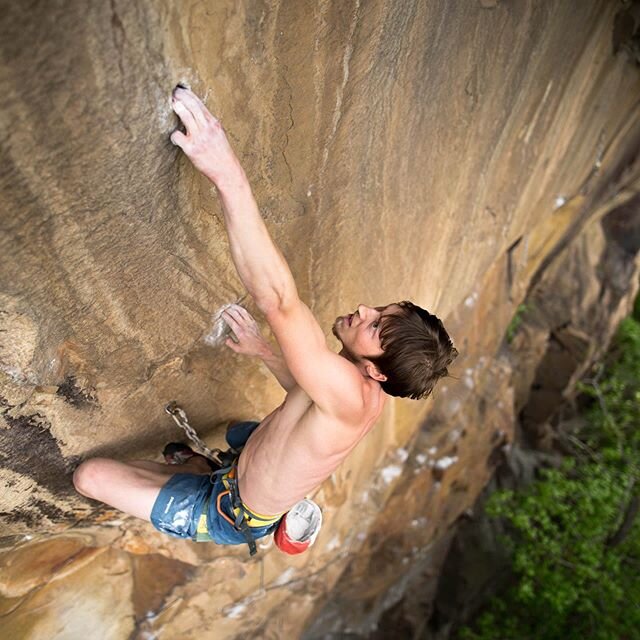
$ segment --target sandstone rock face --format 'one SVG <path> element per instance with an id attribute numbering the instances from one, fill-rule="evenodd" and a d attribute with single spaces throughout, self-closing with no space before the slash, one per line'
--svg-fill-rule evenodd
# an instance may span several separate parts
<path id="1" fill-rule="evenodd" d="M 615 2 L 523 2 L 186 2 L 113 0 L 108 3 L 5 3 L 0 18 L 1 151 L 0 422 L 0 591 L 4 633 L 13 638 L 85 638 L 89 627 L 100 638 L 295 637 L 351 627 L 366 632 L 381 612 L 398 600 L 415 572 L 437 575 L 455 520 L 471 506 L 514 436 L 515 417 L 528 403 L 530 385 L 556 367 L 548 327 L 532 337 L 530 364 L 514 362 L 500 349 L 506 329 L 519 303 L 552 271 L 578 284 L 564 299 L 555 284 L 543 295 L 558 318 L 601 309 L 597 324 L 553 326 L 553 341 L 585 357 L 559 377 L 568 386 L 595 355 L 589 330 L 605 342 L 615 321 L 624 313 L 637 280 L 640 82 L 624 36 L 631 19 Z M 391 401 L 375 429 L 314 497 L 324 509 L 325 528 L 311 552 L 295 559 L 280 555 L 268 539 L 251 561 L 245 549 L 176 541 L 75 494 L 70 475 L 80 459 L 97 455 L 156 458 L 163 444 L 179 435 L 162 407 L 176 398 L 210 445 L 222 443 L 222 421 L 265 416 L 284 396 L 266 369 L 221 347 L 218 312 L 227 303 L 241 300 L 254 312 L 231 263 L 216 195 L 168 139 L 177 122 L 170 109 L 170 90 L 180 81 L 189 83 L 222 121 L 246 170 L 267 224 L 290 264 L 301 294 L 329 335 L 332 321 L 359 304 L 411 299 L 443 318 L 461 354 L 452 375 L 429 402 Z M 536 434 L 546 416 L 533 413 L 528 423 Z M 606 288 L 598 285 L 599 269 L 609 269 Z M 623 253 L 626 260 L 603 259 L 605 251 Z M 571 267 L 557 267 L 571 250 Z"/>
<path id="2" fill-rule="evenodd" d="M 398 536 L 387 536 L 373 548 L 364 546 L 356 561 L 351 563 L 307 638 L 324 637 L 316 629 L 337 620 L 336 628 L 347 622 L 366 637 L 376 622 L 382 638 L 393 629 L 404 628 L 406 637 L 445 640 L 454 625 L 460 625 L 487 598 L 487 590 L 508 578 L 506 554 L 500 543 L 501 523 L 482 516 L 483 501 L 496 486 L 513 488 L 532 482 L 536 466 L 559 464 L 562 442 L 576 425 L 570 420 L 563 420 L 563 413 L 571 408 L 575 384 L 595 361 L 600 361 L 618 323 L 629 314 L 639 287 L 640 211 L 635 196 L 624 205 L 590 221 L 536 280 L 525 298 L 525 311 L 511 341 L 503 341 L 493 363 L 482 371 L 485 387 L 470 391 L 463 410 L 446 419 L 448 437 L 480 431 L 470 442 L 465 437 L 454 450 L 464 461 L 443 498 L 447 510 L 415 483 L 415 477 L 407 467 L 396 491 L 397 495 L 388 500 L 378 518 L 397 521 L 403 512 L 396 501 L 407 504 L 407 495 L 416 496 L 425 503 L 418 509 L 411 508 L 408 512 L 428 514 L 437 508 L 436 525 L 447 530 L 412 548 L 418 538 L 407 522 Z M 413 449 L 414 454 L 429 445 L 419 445 L 423 433 L 433 434 L 442 428 L 441 408 L 449 391 L 438 396 Z M 504 462 L 475 505 L 467 502 L 486 473 L 483 463 L 490 469 Z M 364 594 L 356 586 L 363 581 L 376 586 L 381 564 L 396 568 L 396 575 Z M 481 436 L 493 435 L 492 442 L 482 442 Z M 435 479 L 440 477 L 437 462 L 433 469 Z M 410 567 L 399 570 L 409 557 Z M 458 516 L 453 527 L 450 512 Z M 387 521 L 381 529 L 391 530 Z"/>

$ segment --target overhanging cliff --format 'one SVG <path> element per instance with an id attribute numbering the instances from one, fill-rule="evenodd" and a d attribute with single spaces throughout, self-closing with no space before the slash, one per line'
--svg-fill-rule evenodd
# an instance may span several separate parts
<path id="1" fill-rule="evenodd" d="M 629 230 L 637 219 L 640 82 L 627 35 L 635 20 L 622 3 L 553 1 L 543 2 L 191 2 L 103 3 L 7 3 L 0 18 L 1 153 L 0 424 L 0 536 L 0 608 L 7 637 L 51 638 L 84 636 L 88 623 L 104 637 L 234 637 L 258 630 L 265 637 L 296 637 L 310 624 L 347 568 L 339 593 L 378 612 L 414 554 L 435 554 L 448 526 L 470 506 L 492 473 L 492 452 L 512 440 L 519 391 L 532 381 L 519 382 L 498 351 L 510 320 L 527 293 L 576 241 L 585 264 L 600 258 L 604 240 L 594 229 L 613 209 L 628 210 Z M 196 545 L 164 538 L 149 525 L 123 517 L 75 495 L 69 474 L 86 456 L 153 457 L 177 432 L 162 407 L 176 398 L 211 445 L 222 443 L 222 422 L 234 418 L 261 418 L 283 399 L 266 370 L 219 345 L 215 317 L 222 306 L 245 296 L 230 259 L 215 194 L 167 138 L 176 125 L 168 96 L 178 80 L 188 82 L 222 120 L 252 183 L 265 220 L 291 266 L 301 294 L 329 335 L 333 319 L 360 304 L 411 299 L 443 318 L 461 354 L 451 380 L 427 402 L 390 401 L 379 424 L 315 497 L 324 509 L 325 528 L 312 552 L 291 560 L 267 545 L 250 561 L 246 549 Z M 608 297 L 608 318 L 622 314 L 638 274 L 634 252 L 620 297 Z M 352 606 L 353 617 L 366 627 L 367 613 Z M 331 600 L 322 619 L 335 621 Z"/>

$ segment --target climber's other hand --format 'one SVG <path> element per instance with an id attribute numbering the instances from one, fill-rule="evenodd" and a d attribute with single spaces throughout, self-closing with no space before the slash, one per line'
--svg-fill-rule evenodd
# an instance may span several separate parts
<path id="1" fill-rule="evenodd" d="M 239 305 L 233 304 L 226 308 L 222 313 L 222 317 L 237 338 L 237 343 L 230 337 L 226 339 L 225 344 L 235 352 L 251 356 L 262 356 L 268 348 L 268 344 L 262 335 L 256 321 L 246 309 Z"/>
<path id="2" fill-rule="evenodd" d="M 220 121 L 212 115 L 195 93 L 178 85 L 172 93 L 172 108 L 185 127 L 186 133 L 176 130 L 171 135 L 171 142 L 181 148 L 196 168 L 217 185 L 228 180 L 234 180 L 243 173 L 240 165 L 229 143 Z"/>

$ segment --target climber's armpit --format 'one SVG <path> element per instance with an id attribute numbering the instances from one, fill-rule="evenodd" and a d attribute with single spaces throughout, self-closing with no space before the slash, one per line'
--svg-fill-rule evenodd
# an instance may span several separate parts
<path id="1" fill-rule="evenodd" d="M 363 390 L 363 378 L 356 367 L 346 359 L 331 351 L 327 346 L 323 332 L 310 310 L 300 299 L 296 298 L 285 306 L 271 308 L 265 315 L 281 348 L 286 363 L 293 377 L 323 412 L 330 414 L 345 422 L 358 421 L 361 417 L 364 405 Z"/>

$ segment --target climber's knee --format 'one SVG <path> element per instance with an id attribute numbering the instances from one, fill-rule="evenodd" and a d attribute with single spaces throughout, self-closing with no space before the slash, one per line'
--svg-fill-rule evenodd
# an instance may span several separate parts
<path id="1" fill-rule="evenodd" d="M 97 493 L 100 486 L 107 482 L 112 461 L 105 458 L 91 458 L 81 463 L 74 472 L 73 477 L 73 482 L 74 486 L 78 492 L 87 497 L 94 497 Z"/>

